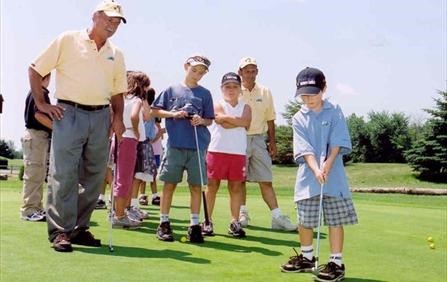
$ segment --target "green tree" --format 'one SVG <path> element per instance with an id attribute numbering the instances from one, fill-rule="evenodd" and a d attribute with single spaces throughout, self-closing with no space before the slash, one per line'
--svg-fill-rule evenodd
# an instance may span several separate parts
<path id="1" fill-rule="evenodd" d="M 276 127 L 276 134 L 277 152 L 277 156 L 273 159 L 273 163 L 278 164 L 290 164 L 294 163 L 293 156 L 293 132 L 291 126 L 280 125 Z"/>
<path id="2" fill-rule="evenodd" d="M 2 156 L 11 159 L 14 157 L 14 150 L 13 146 L 11 149 L 11 143 L 12 145 L 14 144 L 10 141 L 8 142 L 4 141 L 6 140 L 0 139 L 0 156 Z"/>
<path id="3" fill-rule="evenodd" d="M 427 180 L 447 182 L 447 91 L 438 91 L 440 98 L 435 99 L 436 105 L 434 109 L 426 109 L 424 110 L 432 116 L 427 122 L 429 130 L 425 131 L 422 138 L 415 142 L 412 148 L 406 151 L 406 159 L 415 171 L 419 172 L 421 178 Z"/>
<path id="4" fill-rule="evenodd" d="M 285 107 L 285 112 L 280 114 L 282 115 L 282 117 L 287 121 L 288 125 L 292 126 L 292 119 L 295 114 L 295 113 L 299 111 L 302 105 L 302 103 L 301 103 L 296 100 L 289 100 Z"/>
<path id="5" fill-rule="evenodd" d="M 352 144 L 352 152 L 345 157 L 345 161 L 362 162 L 366 162 L 370 155 L 372 151 L 372 146 L 369 138 L 369 134 L 367 129 L 367 125 L 363 118 L 353 114 L 347 118 L 347 122 Z"/>

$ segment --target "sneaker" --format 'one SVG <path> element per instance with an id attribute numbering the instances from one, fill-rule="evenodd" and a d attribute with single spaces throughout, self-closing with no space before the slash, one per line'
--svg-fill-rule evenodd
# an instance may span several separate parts
<path id="1" fill-rule="evenodd" d="M 100 199 L 98 199 L 96 204 L 95 209 L 106 209 L 107 207 L 106 202 L 104 200 Z"/>
<path id="2" fill-rule="evenodd" d="M 156 236 L 159 240 L 163 241 L 167 241 L 171 242 L 175 240 L 174 239 L 171 227 L 169 221 L 165 221 L 167 222 L 162 222 L 158 227 L 157 229 Z"/>
<path id="3" fill-rule="evenodd" d="M 288 262 L 280 266 L 281 271 L 284 272 L 296 273 L 303 272 L 312 272 L 312 269 L 315 265 L 316 260 L 314 256 L 311 261 L 305 257 L 301 254 L 298 255 L 298 254 L 295 248 L 292 249 L 296 252 L 296 256 L 294 256 L 290 257 Z"/>
<path id="4" fill-rule="evenodd" d="M 41 209 L 37 211 L 38 213 L 44 216 L 46 216 L 46 211 L 43 209 Z"/>
<path id="5" fill-rule="evenodd" d="M 318 268 L 318 274 L 313 278 L 317 281 L 340 281 L 344 279 L 345 273 L 345 268 L 344 263 L 340 266 L 333 262 L 329 262 L 328 264 L 324 264 L 319 267 Z"/>
<path id="6" fill-rule="evenodd" d="M 202 235 L 205 236 L 213 236 L 215 235 L 213 231 L 213 224 L 211 220 L 210 219 L 208 226 L 205 221 L 202 224 Z"/>
<path id="7" fill-rule="evenodd" d="M 204 239 L 202 233 L 202 229 L 200 225 L 198 224 L 196 225 L 192 225 L 188 227 L 188 230 L 187 237 L 191 243 L 203 243 L 204 241 Z"/>
<path id="8" fill-rule="evenodd" d="M 149 213 L 145 211 L 140 209 L 140 208 L 133 206 L 132 205 L 129 209 L 131 213 L 137 216 L 142 220 L 144 219 L 148 219 L 149 217 Z"/>
<path id="9" fill-rule="evenodd" d="M 41 221 L 46 221 L 46 215 L 41 213 L 38 211 L 35 212 L 29 215 L 24 216 L 23 214 L 20 218 L 26 221 L 38 222 Z"/>
<path id="10" fill-rule="evenodd" d="M 230 224 L 228 233 L 234 237 L 239 238 L 247 237 L 245 232 L 242 228 L 240 222 L 236 221 Z"/>
<path id="11" fill-rule="evenodd" d="M 294 231 L 296 231 L 298 227 L 296 224 L 292 224 L 288 216 L 284 215 L 281 215 L 277 218 L 272 218 L 272 229 L 275 230 Z"/>
<path id="12" fill-rule="evenodd" d="M 249 222 L 250 218 L 248 214 L 248 210 L 244 210 L 246 211 L 240 211 L 239 220 L 240 225 L 241 223 L 241 227 L 247 227 Z"/>
<path id="13" fill-rule="evenodd" d="M 62 252 L 71 252 L 73 251 L 71 243 L 69 238 L 67 234 L 65 233 L 59 233 L 53 241 L 53 247 L 55 251 Z"/>
<path id="14" fill-rule="evenodd" d="M 73 244 L 88 246 L 97 247 L 101 247 L 101 240 L 99 239 L 95 239 L 93 235 L 90 231 L 84 230 L 77 233 L 78 234 L 74 237 L 71 237 L 70 241 Z"/>
<path id="15" fill-rule="evenodd" d="M 112 228 L 134 229 L 136 229 L 140 227 L 141 226 L 141 222 L 137 222 L 132 220 L 127 216 L 123 216 L 122 218 L 113 217 L 112 222 Z"/>
<path id="16" fill-rule="evenodd" d="M 160 206 L 160 197 L 158 196 L 156 196 L 152 198 L 151 204 L 153 205 Z"/>
<path id="17" fill-rule="evenodd" d="M 140 195 L 139 199 L 139 203 L 140 205 L 144 205 L 147 206 L 148 204 L 148 199 L 147 195 Z"/>
<path id="18" fill-rule="evenodd" d="M 136 208 L 132 206 L 128 208 L 127 208 L 125 212 L 128 218 L 133 221 L 139 223 L 143 222 L 142 221 L 141 214 L 135 209 Z"/>

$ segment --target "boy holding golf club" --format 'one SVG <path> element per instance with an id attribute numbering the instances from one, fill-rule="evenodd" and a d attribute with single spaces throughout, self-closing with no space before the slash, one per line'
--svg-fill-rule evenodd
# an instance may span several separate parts
<path id="1" fill-rule="evenodd" d="M 320 70 L 307 67 L 299 73 L 296 79 L 297 90 L 296 97 L 302 98 L 303 106 L 294 116 L 292 121 L 293 135 L 294 159 L 299 166 L 296 180 L 294 200 L 297 204 L 297 211 L 299 219 L 299 238 L 301 246 L 301 254 L 291 257 L 289 261 L 280 267 L 282 272 L 313 272 L 317 281 L 341 281 L 345 275 L 345 267 L 342 261 L 342 254 L 344 234 L 343 225 L 355 224 L 358 222 L 347 181 L 344 169 L 342 156 L 351 151 L 351 143 L 346 122 L 340 107 L 322 99 L 326 86 L 325 76 Z M 321 216 L 324 215 L 324 223 L 329 226 L 329 232 L 330 258 L 327 264 L 318 267 Z M 316 257 L 313 251 L 313 230 L 318 227 Z"/>
<path id="2" fill-rule="evenodd" d="M 186 169 L 191 196 L 190 205 L 191 211 L 190 224 L 187 235 L 190 242 L 199 243 L 204 242 L 199 219 L 202 184 L 206 184 L 206 172 L 204 155 L 210 141 L 210 133 L 206 127 L 212 123 L 214 116 L 213 100 L 209 90 L 198 84 L 201 78 L 208 72 L 210 61 L 202 55 L 192 55 L 186 60 L 184 67 L 186 74 L 183 82 L 172 86 L 163 91 L 156 99 L 152 105 L 153 115 L 166 119 L 166 128 L 168 136 L 166 152 L 163 159 L 159 178 L 164 182 L 160 205 L 160 223 L 157 229 L 156 235 L 159 240 L 166 241 L 174 241 L 173 233 L 170 225 L 169 214 L 174 192 L 178 183 L 182 181 L 183 173 Z"/>

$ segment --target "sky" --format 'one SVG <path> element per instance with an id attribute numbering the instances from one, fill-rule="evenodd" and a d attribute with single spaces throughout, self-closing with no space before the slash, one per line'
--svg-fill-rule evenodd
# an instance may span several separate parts
<path id="1" fill-rule="evenodd" d="M 277 116 L 277 124 L 286 124 L 281 115 L 285 110 L 285 105 L 294 98 L 296 74 L 307 66 L 317 67 L 325 73 L 328 86 L 326 97 L 341 106 L 346 116 L 354 114 L 365 117 L 372 111 L 403 112 L 414 121 L 421 122 L 429 116 L 421 109 L 435 107 L 433 99 L 438 97 L 437 90 L 447 90 L 447 9 L 445 0 L 336 0 L 246 0 L 242 1 L 182 0 L 158 1 L 120 0 L 128 24 L 121 24 L 111 41 L 123 51 L 127 68 L 131 70 L 140 70 L 148 74 L 157 92 L 184 79 L 183 63 L 190 54 L 201 53 L 209 57 L 212 63 L 208 74 L 201 80 L 201 84 L 212 91 L 214 99 L 220 98 L 220 79 L 226 72 L 237 71 L 238 62 L 244 55 L 257 58 L 259 73 L 257 81 L 272 90 Z M 23 118 L 24 102 L 29 89 L 27 70 L 30 63 L 61 33 L 67 30 L 78 30 L 90 27 L 93 10 L 100 1 L 90 0 L 1 0 L 1 60 L 0 89 L 4 99 L 3 112 L 0 116 L 0 138 L 14 141 L 17 150 L 21 148 L 20 140 L 25 128 Z M 54 94 L 53 80 L 48 89 Z"/>

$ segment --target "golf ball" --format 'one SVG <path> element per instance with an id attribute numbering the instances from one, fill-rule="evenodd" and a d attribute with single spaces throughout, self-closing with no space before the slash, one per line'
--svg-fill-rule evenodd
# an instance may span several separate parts
<path id="1" fill-rule="evenodd" d="M 435 245 L 436 244 L 432 243 L 428 246 L 432 249 L 435 249 Z"/>
<path id="2" fill-rule="evenodd" d="M 428 242 L 433 242 L 433 239 L 430 235 L 427 239 Z"/>
<path id="3" fill-rule="evenodd" d="M 182 236 L 180 240 L 183 244 L 184 243 L 188 240 L 187 239 L 184 235 L 183 238 Z"/>

